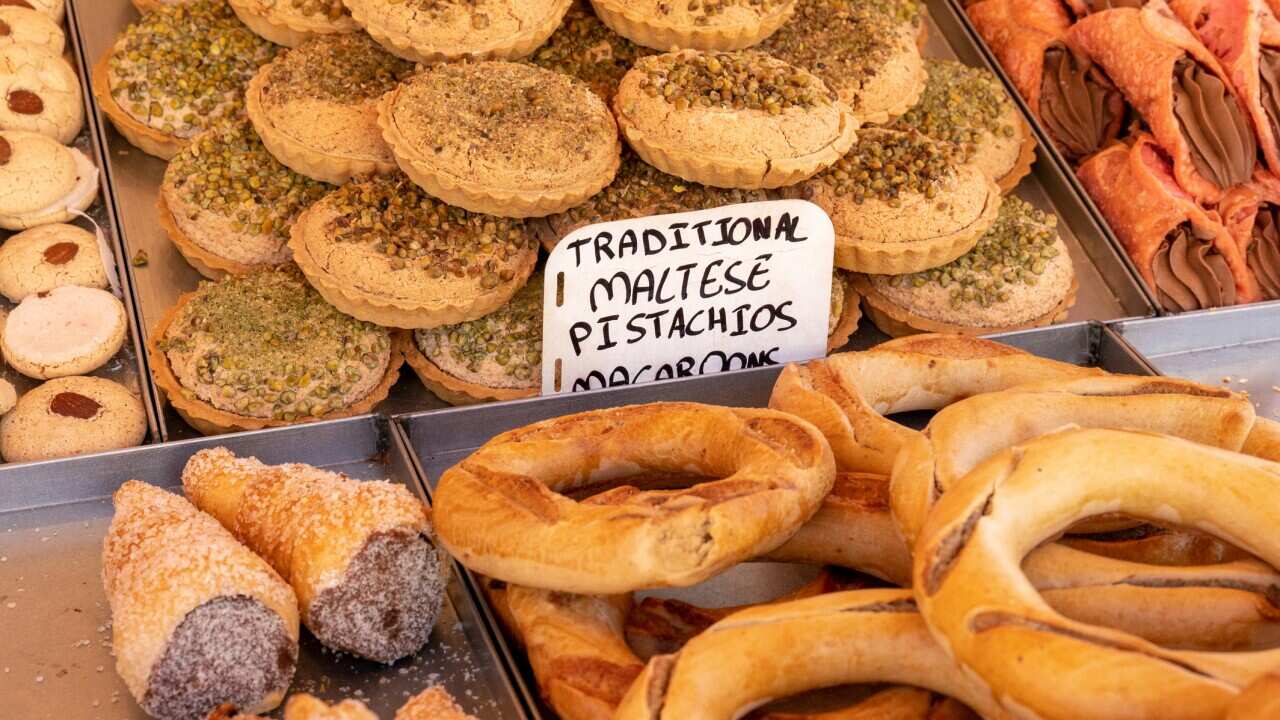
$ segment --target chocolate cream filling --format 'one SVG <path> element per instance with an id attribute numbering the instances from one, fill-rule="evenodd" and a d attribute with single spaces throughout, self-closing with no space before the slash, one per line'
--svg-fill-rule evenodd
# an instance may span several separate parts
<path id="1" fill-rule="evenodd" d="M 1194 228 L 1190 222 L 1184 222 L 1169 232 L 1152 261 L 1157 294 L 1163 308 L 1172 311 L 1187 311 L 1235 304 L 1236 294 L 1234 279 L 1225 260 L 1213 246 L 1213 235 Z"/>
<path id="2" fill-rule="evenodd" d="M 1107 139 L 1107 131 L 1115 119 L 1113 104 L 1119 93 L 1105 78 L 1089 59 L 1060 43 L 1055 43 L 1047 48 L 1044 55 L 1040 104 L 1041 118 L 1048 130 L 1070 156 L 1083 157 L 1097 151 Z"/>
<path id="3" fill-rule="evenodd" d="M 1280 299 L 1280 207 L 1268 203 L 1260 207 L 1253 226 L 1252 239 L 1246 254 L 1247 266 L 1254 273 L 1265 299 Z"/>
<path id="4" fill-rule="evenodd" d="M 1089 0 L 1087 4 L 1091 13 L 1095 13 L 1116 8 L 1142 8 L 1145 4 L 1145 0 Z"/>
<path id="5" fill-rule="evenodd" d="M 1247 181 L 1251 175 L 1255 162 L 1257 149 L 1256 141 L 1234 96 L 1229 93 L 1223 80 L 1187 55 L 1175 62 L 1173 74 L 1173 110 L 1190 150 L 1191 158 L 1198 172 L 1223 189 Z"/>
<path id="6" fill-rule="evenodd" d="M 1259 60 L 1260 100 L 1273 134 L 1276 138 L 1280 140 L 1280 49 L 1267 47 L 1261 47 Z"/>

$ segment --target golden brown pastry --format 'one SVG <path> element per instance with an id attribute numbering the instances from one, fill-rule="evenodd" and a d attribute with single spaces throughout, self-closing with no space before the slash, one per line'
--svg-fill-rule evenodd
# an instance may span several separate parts
<path id="1" fill-rule="evenodd" d="M 353 699 L 346 699 L 331 705 L 309 694 L 293 694 L 285 705 L 284 720 L 378 720 L 377 716 L 366 707 L 363 702 Z"/>
<path id="2" fill-rule="evenodd" d="M 484 0 L 480 2 L 439 2 L 435 0 L 342 0 L 358 25 L 389 51 L 411 61 L 429 64 L 472 59 L 517 59 L 527 55 L 543 44 L 558 26 L 572 0 Z"/>
<path id="3" fill-rule="evenodd" d="M 614 31 L 638 44 L 661 51 L 676 49 L 719 50 L 737 50 L 751 47 L 775 32 L 790 18 L 795 6 L 795 0 L 756 0 L 752 2 L 728 2 L 666 3 L 659 0 L 591 0 L 596 14 Z"/>
<path id="4" fill-rule="evenodd" d="M 459 706 L 451 694 L 443 686 L 437 685 L 424 690 L 412 698 L 396 712 L 395 720 L 478 720 L 473 716 L 467 713 Z"/>

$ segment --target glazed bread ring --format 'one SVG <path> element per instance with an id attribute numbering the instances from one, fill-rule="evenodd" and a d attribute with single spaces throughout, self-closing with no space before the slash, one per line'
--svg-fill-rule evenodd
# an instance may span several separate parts
<path id="1" fill-rule="evenodd" d="M 441 476 L 435 496 L 437 530 L 444 545 L 458 560 L 476 572 L 516 584 L 587 594 L 613 594 L 644 588 L 691 585 L 779 546 L 813 515 L 832 486 L 836 470 L 830 449 L 817 429 L 802 420 L 768 409 L 735 409 L 688 403 L 655 403 L 564 416 L 498 435 Z M 646 473 L 678 473 L 719 479 L 678 490 L 619 489 L 580 503 L 559 493 Z"/>
<path id="2" fill-rule="evenodd" d="M 1218 564 L 1250 558 L 1248 554 L 1210 535 L 1182 529 L 1174 530 L 1144 523 L 1124 530 L 1102 533 L 1069 534 L 1062 537 L 1058 543 L 1071 548 L 1120 560 L 1151 565 L 1177 566 Z"/>
<path id="3" fill-rule="evenodd" d="M 1229 391 L 1173 378 L 1107 375 L 1058 382 L 1033 384 L 965 399 L 938 411 L 925 430 L 904 444 L 892 475 L 892 512 L 909 544 L 914 543 L 929 511 L 938 498 L 989 455 L 1071 424 L 1085 427 L 1142 430 L 1157 432 L 1233 451 L 1241 450 L 1255 421 L 1255 408 L 1247 398 Z"/>
<path id="4" fill-rule="evenodd" d="M 1256 680 L 1243 691 L 1232 704 L 1224 720 L 1255 720 L 1280 717 L 1280 667 L 1276 670 Z"/>
<path id="5" fill-rule="evenodd" d="M 1114 511 L 1213 532 L 1274 566 L 1280 561 L 1280 464 L 1156 434 L 1094 429 L 1068 429 L 1004 451 L 984 462 L 942 497 L 930 515 L 914 552 L 915 594 L 931 630 L 950 654 L 986 684 L 988 693 L 1019 718 L 1155 718 L 1181 720 L 1222 717 L 1240 689 L 1280 662 L 1280 650 L 1230 654 L 1165 649 L 1130 634 L 1073 621 L 1053 610 L 1017 568 L 1022 557 L 1045 540 L 1086 517 Z"/>
<path id="6" fill-rule="evenodd" d="M 996 342 L 959 335 L 926 334 L 894 339 L 867 351 L 838 354 L 825 359 L 786 366 L 774 387 L 768 406 L 804 418 L 819 428 L 829 441 L 840 469 L 889 475 L 901 444 L 920 434 L 882 416 L 912 410 L 936 410 L 968 396 L 1000 390 L 1031 382 L 1103 375 L 1104 371 L 1042 358 Z"/>
<path id="7" fill-rule="evenodd" d="M 956 698 L 992 720 L 1008 717 L 986 692 L 957 667 L 930 635 L 909 590 L 888 589 L 841 592 L 786 603 L 772 604 L 735 613 L 694 638 L 677 653 L 653 657 L 620 704 L 614 720 L 731 720 L 762 704 L 813 689 L 852 683 L 893 683 L 922 687 Z M 798 638 L 820 638 L 820 642 L 797 642 Z"/>

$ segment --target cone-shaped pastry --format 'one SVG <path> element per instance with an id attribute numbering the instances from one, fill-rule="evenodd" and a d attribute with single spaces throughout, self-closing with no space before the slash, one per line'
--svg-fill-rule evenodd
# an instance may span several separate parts
<path id="1" fill-rule="evenodd" d="M 1257 285 L 1258 299 L 1267 300 L 1280 299 L 1280 178 L 1270 173 L 1260 171 L 1250 183 L 1231 189 L 1218 206 L 1218 211 L 1236 243 Z"/>
<path id="2" fill-rule="evenodd" d="M 298 651 L 299 619 L 294 593 L 269 565 L 238 542 L 214 520 L 177 495 L 142 482 L 128 480 L 114 493 L 115 512 L 103 548 L 103 580 L 112 615 L 113 648 L 118 672 L 143 710 L 161 720 L 186 720 L 207 715 L 225 703 L 251 713 L 269 711 L 280 703 L 293 675 Z"/>
<path id="3" fill-rule="evenodd" d="M 1234 92 L 1218 59 L 1175 17 L 1163 0 L 1153 0 L 1140 9 L 1119 8 L 1091 14 L 1074 25 L 1067 35 L 1068 42 L 1101 66 L 1149 126 L 1154 137 L 1173 159 L 1173 172 L 1178 184 L 1200 202 L 1216 202 L 1228 187 L 1249 180 L 1256 164 L 1257 144 L 1246 107 Z"/>
<path id="4" fill-rule="evenodd" d="M 253 458 L 238 458 L 223 447 L 196 452 L 183 471 L 183 485 L 188 497 L 264 558 L 290 583 L 297 594 L 304 625 L 326 646 L 387 664 L 416 651 L 425 643 L 439 613 L 448 576 L 447 556 L 434 543 L 425 506 L 405 488 L 386 482 L 363 482 L 301 464 L 267 466 Z"/>
<path id="5" fill-rule="evenodd" d="M 1175 181 L 1168 158 L 1148 135 L 1139 135 L 1134 146 L 1114 145 L 1091 158 L 1078 169 L 1080 180 L 1106 218 L 1149 287 L 1167 311 L 1184 311 L 1249 302 L 1257 298 L 1256 284 L 1237 245 L 1216 213 L 1204 211 Z"/>
<path id="6" fill-rule="evenodd" d="M 1016 87 L 1054 142 L 1069 160 L 1078 160 L 1097 151 L 1118 135 L 1124 120 L 1126 107 L 1123 97 L 1103 71 L 1086 57 L 1066 44 L 1064 40 L 1072 19 L 1059 0 L 983 0 L 967 8 L 974 26 L 996 56 Z"/>

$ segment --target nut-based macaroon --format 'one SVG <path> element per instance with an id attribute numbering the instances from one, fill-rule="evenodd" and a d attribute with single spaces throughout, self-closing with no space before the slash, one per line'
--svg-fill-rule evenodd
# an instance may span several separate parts
<path id="1" fill-rule="evenodd" d="M 591 0 L 596 12 L 604 23 L 620 34 L 641 45 L 661 51 L 667 51 L 674 48 L 708 50 L 741 50 L 757 44 L 777 31 L 791 16 L 797 0 L 689 0 L 685 2 L 668 2 L 664 0 Z"/>
<path id="2" fill-rule="evenodd" d="M 536 237 L 524 221 L 472 213 L 430 197 L 402 174 L 378 176 L 345 185 L 315 204 L 294 223 L 290 243 L 295 259 L 311 283 L 331 304 L 356 317 L 390 327 L 427 328 L 476 319 L 504 305 L 526 281 L 539 254 Z"/>
<path id="3" fill-rule="evenodd" d="M 7 315 L 0 344 L 6 364 L 26 376 L 41 380 L 91 373 L 110 360 L 122 346 L 128 331 L 127 315 L 124 304 L 111 293 L 105 290 L 71 285 L 29 295 Z"/>
<path id="4" fill-rule="evenodd" d="M 126 30 L 93 69 L 92 88 L 102 110 L 130 143 L 147 153 L 165 159 L 171 159 L 194 136 L 224 118 L 242 116 L 244 88 L 257 69 L 273 59 L 279 48 L 254 34 L 238 20 L 229 6 L 223 0 L 198 0 L 184 5 L 168 5 L 148 13 Z"/>
<path id="5" fill-rule="evenodd" d="M 904 131 L 872 129 L 861 132 L 858 142 L 837 163 L 799 188 L 798 193 L 823 208 L 831 216 L 836 232 L 835 265 L 841 268 L 864 273 L 899 274 L 928 269 L 949 262 L 970 250 L 996 219 L 1001 199 L 998 185 L 975 164 L 963 162 L 961 151 L 950 144 L 933 141 L 912 128 Z"/>
<path id="6" fill-rule="evenodd" d="M 1037 209 L 1014 195 L 1003 201 L 997 220 L 971 251 L 946 265 L 908 275 L 855 276 L 855 283 L 864 300 L 868 315 L 883 332 L 896 336 L 918 332 L 984 334 L 1046 325 L 1063 320 L 1076 299 L 1077 281 L 1066 247 L 1056 229 L 1056 218 Z"/>
<path id="7" fill-rule="evenodd" d="M 147 431 L 147 417 L 143 402 L 138 395 L 122 385 L 104 378 L 73 376 L 50 380 L 22 395 L 0 423 L 0 454 L 6 462 L 26 462 L 53 459 L 136 446 L 143 442 Z"/>
<path id="8" fill-rule="evenodd" d="M 329 186 L 299 175 L 278 162 L 265 148 L 247 120 L 228 120 L 194 138 L 189 146 L 175 156 L 166 170 L 157 205 L 159 220 L 174 245 L 196 270 L 214 280 L 226 273 L 241 273 L 260 265 L 277 265 L 290 259 L 288 243 L 290 228 L 300 213 L 333 189 Z"/>
<path id="9" fill-rule="evenodd" d="M 98 239 L 93 233 L 74 225 L 56 223 L 33 228 L 11 236 L 0 247 L 0 293 L 16 304 L 29 295 L 71 285 L 101 289 L 107 289 L 110 283 Z"/>
<path id="10" fill-rule="evenodd" d="M 61 25 L 65 15 L 65 0 L 4 0 L 3 4 L 26 8 L 33 9 L 46 15 L 52 19 L 57 24 Z"/>
<path id="11" fill-rule="evenodd" d="M 340 184 L 359 174 L 392 172 L 397 166 L 378 125 L 378 99 L 415 71 L 413 64 L 389 54 L 363 33 L 325 36 L 306 43 L 260 69 L 249 84 L 246 94 L 246 112 L 266 147 L 280 161 L 297 172 L 319 181 Z"/>
<path id="12" fill-rule="evenodd" d="M 366 412 L 386 397 L 399 372 L 403 359 L 398 338 L 389 330 L 349 317 L 325 302 L 292 265 L 275 268 L 261 268 L 215 282 L 204 282 L 196 291 L 182 295 L 154 330 L 148 348 L 154 380 L 178 412 L 198 431 L 211 434 L 349 416 Z"/>
<path id="13" fill-rule="evenodd" d="M 79 80 L 72 66 L 54 50 L 45 47 L 16 45 L 0 46 L 0 119 L 0 127 L 9 130 L 22 130 L 36 132 L 49 136 L 64 144 L 72 143 L 83 128 L 84 104 Z"/>
<path id="14" fill-rule="evenodd" d="M 253 32 L 274 43 L 288 47 L 295 47 L 311 39 L 327 35 L 358 32 L 360 28 L 352 18 L 341 0 L 228 0 L 235 13 Z"/>
<path id="15" fill-rule="evenodd" d="M 516 59 L 526 56 L 545 42 L 558 26 L 572 0 L 355 0 L 343 0 L 356 22 L 389 51 L 409 60 L 426 63 L 483 58 Z"/>
<path id="16" fill-rule="evenodd" d="M 63 145 L 50 137 L 36 133 L 20 131 L 0 131 L 0 228 L 20 230 L 50 223 L 65 222 L 86 209 L 93 203 L 99 189 L 98 170 L 81 150 Z"/>
<path id="17" fill-rule="evenodd" d="M 47 15 L 31 8 L 18 5 L 0 3 L 0 48 L 15 45 L 37 46 L 47 50 L 58 56 L 62 55 L 65 49 L 66 41 L 63 29 Z"/>
<path id="18" fill-rule="evenodd" d="M 918 10 L 912 0 L 798 0 L 794 18 L 761 45 L 759 49 L 782 60 L 808 69 L 823 80 L 851 109 L 861 123 L 883 123 L 903 113 L 916 102 L 925 86 L 926 74 L 917 41 L 921 23 Z"/>
<path id="19" fill-rule="evenodd" d="M 931 59 L 926 62 L 929 79 L 920 101 L 898 120 L 897 127 L 914 127 L 932 138 L 953 143 L 961 149 L 965 161 L 972 161 L 997 182 L 1003 192 L 1009 191 L 1028 173 L 1035 158 L 1036 141 L 1029 127 L 998 78 L 985 69 L 969 67 L 956 61 Z"/>
<path id="20" fill-rule="evenodd" d="M 436 66 L 408 80 L 382 98 L 378 114 L 384 137 L 402 170 L 431 195 L 468 210 L 507 217 L 538 217 L 566 210 L 598 192 L 612 180 L 620 162 L 621 145 L 615 121 L 604 102 L 585 83 L 558 73 L 524 63 L 488 62 Z"/>
<path id="21" fill-rule="evenodd" d="M 800 182 L 837 161 L 854 142 L 857 122 L 847 107 L 818 77 L 804 70 L 758 52 L 712 52 L 682 51 L 640 59 L 624 78 L 614 101 L 615 114 L 628 143 L 645 161 L 670 174 L 707 185 L 751 189 L 780 187 Z"/>
<path id="22" fill-rule="evenodd" d="M 653 50 L 639 46 L 608 28 L 581 2 L 574 1 L 560 26 L 543 45 L 526 59 L 541 67 L 573 76 L 587 83 L 606 103 L 612 98 L 622 78 L 640 56 L 655 54 Z"/>

